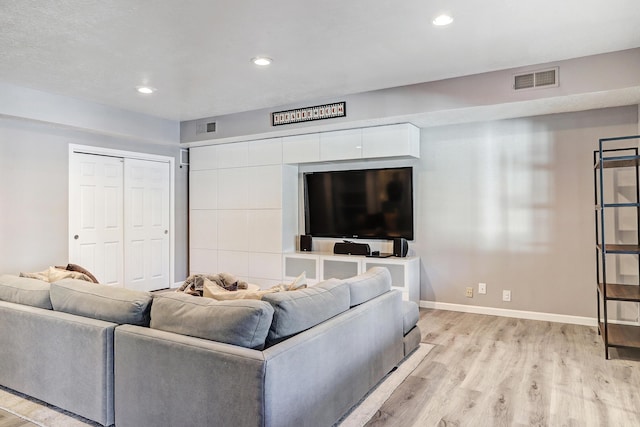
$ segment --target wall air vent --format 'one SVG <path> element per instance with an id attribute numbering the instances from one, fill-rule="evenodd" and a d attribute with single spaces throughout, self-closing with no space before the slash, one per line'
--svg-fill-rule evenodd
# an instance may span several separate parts
<path id="1" fill-rule="evenodd" d="M 559 83 L 558 78 L 559 67 L 554 67 L 554 68 L 542 70 L 520 74 L 514 75 L 513 82 L 513 86 L 514 90 L 519 90 L 539 88 L 558 87 Z"/>
<path id="2" fill-rule="evenodd" d="M 196 122 L 196 135 L 216 132 L 216 122 L 210 122 L 206 120 L 201 120 Z"/>

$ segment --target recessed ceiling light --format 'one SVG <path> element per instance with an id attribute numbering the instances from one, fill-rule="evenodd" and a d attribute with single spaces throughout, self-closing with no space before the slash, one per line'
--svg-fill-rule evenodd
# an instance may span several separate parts
<path id="1" fill-rule="evenodd" d="M 432 22 L 434 25 L 439 26 L 445 26 L 450 24 L 453 22 L 453 18 L 449 15 L 445 14 L 442 14 L 435 18 Z"/>
<path id="2" fill-rule="evenodd" d="M 139 93 L 144 94 L 152 94 L 157 89 L 147 86 L 137 86 L 136 88 Z"/>
<path id="3" fill-rule="evenodd" d="M 251 61 L 256 65 L 261 66 L 265 66 L 269 65 L 274 61 L 270 58 L 266 57 L 256 57 L 251 59 Z"/>

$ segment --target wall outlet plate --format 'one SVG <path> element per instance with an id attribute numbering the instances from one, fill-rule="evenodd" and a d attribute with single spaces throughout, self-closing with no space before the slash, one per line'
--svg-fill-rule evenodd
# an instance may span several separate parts
<path id="1" fill-rule="evenodd" d="M 511 300 L 511 291 L 509 290 L 503 290 L 503 301 L 510 302 Z"/>
<path id="2" fill-rule="evenodd" d="M 465 293 L 466 297 L 471 298 L 473 297 L 473 288 L 471 287 L 467 287 Z"/>
<path id="3" fill-rule="evenodd" d="M 478 283 L 478 293 L 481 294 L 486 294 L 486 283 Z"/>

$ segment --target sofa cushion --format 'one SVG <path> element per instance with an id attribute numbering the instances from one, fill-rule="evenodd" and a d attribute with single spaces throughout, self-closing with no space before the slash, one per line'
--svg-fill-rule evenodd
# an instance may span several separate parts
<path id="1" fill-rule="evenodd" d="M 21 277 L 10 275 L 0 275 L 0 300 L 46 309 L 52 309 L 52 305 L 50 299 L 50 284 L 36 279 Z"/>
<path id="2" fill-rule="evenodd" d="M 50 298 L 54 310 L 97 319 L 119 324 L 130 324 L 148 327 L 150 306 L 153 298 L 150 293 L 121 288 L 73 279 L 64 279 L 51 284 Z"/>
<path id="3" fill-rule="evenodd" d="M 295 291 L 271 293 L 263 296 L 263 300 L 269 302 L 274 308 L 273 321 L 271 325 L 267 339 L 267 345 L 272 345 L 300 332 L 304 331 L 349 309 L 350 295 L 348 284 L 335 278 L 313 286 Z"/>
<path id="4" fill-rule="evenodd" d="M 402 301 L 403 323 L 403 335 L 406 335 L 417 323 L 419 319 L 419 309 L 417 304 L 413 301 Z"/>
<path id="5" fill-rule="evenodd" d="M 352 307 L 361 304 L 391 290 L 391 277 L 387 268 L 381 267 L 373 267 L 364 273 L 344 280 L 349 285 L 350 291 L 350 299 Z"/>
<path id="6" fill-rule="evenodd" d="M 157 294 L 151 309 L 151 328 L 249 348 L 260 349 L 264 348 L 265 342 L 272 320 L 274 311 L 270 304 L 263 301 L 248 299 L 221 301 L 175 292 Z"/>

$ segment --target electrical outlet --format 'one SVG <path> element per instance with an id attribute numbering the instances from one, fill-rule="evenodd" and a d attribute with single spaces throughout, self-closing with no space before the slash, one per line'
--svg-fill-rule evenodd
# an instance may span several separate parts
<path id="1" fill-rule="evenodd" d="M 481 294 L 486 294 L 486 283 L 478 283 L 478 293 Z"/>
<path id="2" fill-rule="evenodd" d="M 466 290 L 466 297 L 471 298 L 473 297 L 473 288 L 471 287 L 467 287 Z"/>
<path id="3" fill-rule="evenodd" d="M 503 301 L 508 302 L 512 301 L 511 300 L 511 291 L 509 290 L 503 290 L 503 298 L 502 296 Z"/>

